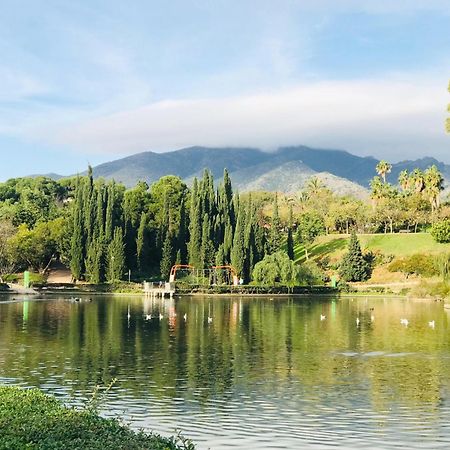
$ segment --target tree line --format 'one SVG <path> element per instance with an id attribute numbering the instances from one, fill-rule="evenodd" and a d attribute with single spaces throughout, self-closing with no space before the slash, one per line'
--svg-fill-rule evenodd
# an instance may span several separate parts
<path id="1" fill-rule="evenodd" d="M 424 171 L 401 172 L 397 184 L 388 183 L 387 177 L 392 166 L 382 160 L 376 168 L 378 175 L 372 179 L 370 197 L 363 199 L 336 195 L 314 176 L 298 194 L 290 195 L 262 192 L 236 193 L 227 170 L 218 184 L 208 170 L 189 187 L 177 176 L 166 176 L 149 186 L 144 181 L 129 189 L 119 183 L 94 178 L 90 167 L 86 175 L 55 181 L 44 177 L 12 179 L 0 184 L 0 276 L 27 269 L 44 273 L 54 259 L 58 259 L 69 267 L 74 279 L 95 283 L 125 279 L 129 270 L 134 280 L 152 277 L 167 279 L 172 264 L 190 264 L 199 269 L 232 264 L 245 282 L 272 280 L 292 283 L 298 275 L 291 264 L 299 255 L 299 244 L 308 260 L 310 246 L 318 235 L 329 233 L 417 231 L 426 229 L 434 222 L 442 242 L 450 211 L 448 204 L 440 202 L 444 179 L 435 165 Z M 304 273 L 305 280 L 312 275 Z"/>

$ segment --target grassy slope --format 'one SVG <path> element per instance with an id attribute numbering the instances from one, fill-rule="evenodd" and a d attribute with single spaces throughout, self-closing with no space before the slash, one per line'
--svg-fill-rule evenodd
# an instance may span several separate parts
<path id="1" fill-rule="evenodd" d="M 400 257 L 420 253 L 433 253 L 450 252 L 450 244 L 440 244 L 435 242 L 429 233 L 418 233 L 416 234 L 375 234 L 358 235 L 363 249 L 379 252 L 387 255 L 390 254 Z M 346 252 L 349 236 L 345 235 L 326 235 L 318 238 L 310 249 L 310 254 L 313 259 L 328 256 L 332 260 L 337 260 Z M 295 257 L 297 262 L 303 262 L 305 258 L 303 246 L 297 245 L 295 248 Z"/>
<path id="2" fill-rule="evenodd" d="M 36 389 L 23 389 L 12 387 L 0 386 L 0 449 L 40 449 L 45 450 L 78 449 L 103 450 L 134 449 L 175 450 L 180 448 L 173 440 L 150 434 L 137 433 L 122 425 L 117 420 L 101 418 L 94 411 L 88 410 L 80 411 L 65 407 L 54 398 L 44 394 Z M 195 448 L 192 446 L 183 446 L 183 448 Z"/>

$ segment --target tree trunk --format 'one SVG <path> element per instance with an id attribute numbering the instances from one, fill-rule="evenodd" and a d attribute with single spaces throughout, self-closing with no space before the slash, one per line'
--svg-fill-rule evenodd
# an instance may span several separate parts
<path id="1" fill-rule="evenodd" d="M 307 261 L 309 258 L 308 250 L 306 246 L 305 247 L 305 257 Z"/>

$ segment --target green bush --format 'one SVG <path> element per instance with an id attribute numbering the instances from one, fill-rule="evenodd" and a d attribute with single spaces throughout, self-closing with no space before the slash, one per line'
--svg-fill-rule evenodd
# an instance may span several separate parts
<path id="1" fill-rule="evenodd" d="M 397 259 L 390 263 L 388 267 L 387 267 L 390 272 L 401 272 L 407 275 L 411 275 L 413 274 L 425 277 L 430 277 L 434 276 L 439 275 L 439 271 L 436 260 L 435 256 L 432 255 L 416 254 L 411 256 Z"/>
<path id="2" fill-rule="evenodd" d="M 311 260 L 302 263 L 298 268 L 297 278 L 300 285 L 306 285 L 310 286 L 315 285 L 323 285 L 327 279 L 326 275 L 322 269 L 318 264 Z"/>
<path id="3" fill-rule="evenodd" d="M 444 219 L 444 220 L 434 223 L 432 227 L 431 228 L 431 234 L 435 241 L 441 243 L 450 243 L 450 219 Z"/>
<path id="4" fill-rule="evenodd" d="M 190 442 L 178 437 L 172 438 L 165 438 L 155 434 L 146 434 L 142 432 L 134 432 L 114 419 L 106 419 L 101 417 L 94 411 L 89 409 L 80 411 L 72 408 L 65 407 L 53 397 L 44 394 L 36 389 L 24 389 L 13 387 L 0 386 L 0 449 L 28 449 L 57 450 L 74 449 L 105 450 L 133 449 L 176 450 L 181 449 L 192 450 L 195 446 Z"/>

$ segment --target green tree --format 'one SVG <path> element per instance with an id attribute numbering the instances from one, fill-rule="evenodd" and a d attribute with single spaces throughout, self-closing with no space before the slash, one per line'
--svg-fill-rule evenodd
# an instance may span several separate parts
<path id="1" fill-rule="evenodd" d="M 383 183 L 386 183 L 386 175 L 391 172 L 392 168 L 392 165 L 386 161 L 385 160 L 381 160 L 377 165 L 376 167 L 376 171 L 379 176 L 383 179 Z"/>
<path id="2" fill-rule="evenodd" d="M 370 265 L 364 257 L 362 253 L 359 241 L 355 232 L 352 232 L 347 253 L 342 259 L 339 270 L 340 277 L 345 281 L 365 281 L 370 277 L 371 271 Z"/>
<path id="3" fill-rule="evenodd" d="M 303 214 L 299 218 L 297 228 L 297 240 L 304 246 L 306 259 L 309 259 L 308 248 L 314 241 L 316 238 L 318 236 L 325 233 L 325 226 L 323 218 L 316 212 L 308 212 Z"/>
<path id="4" fill-rule="evenodd" d="M 288 227 L 287 242 L 286 247 L 287 245 L 287 253 L 290 259 L 294 260 L 295 256 L 294 255 L 294 250 L 293 229 L 293 213 L 292 204 L 290 204 L 289 207 L 289 218 Z"/>
<path id="5" fill-rule="evenodd" d="M 449 243 L 450 241 L 450 219 L 445 219 L 441 221 L 439 221 L 434 223 L 431 229 L 431 234 L 435 241 L 441 243 Z"/>
<path id="6" fill-rule="evenodd" d="M 281 224 L 279 215 L 278 198 L 277 193 L 274 198 L 272 215 L 270 229 L 268 243 L 269 253 L 274 253 L 280 249 L 283 243 L 283 234 L 281 230 Z"/>
<path id="7" fill-rule="evenodd" d="M 284 251 L 279 251 L 265 256 L 262 261 L 257 262 L 253 270 L 253 281 L 262 285 L 273 286 L 280 284 L 285 286 L 292 287 L 298 284 L 298 275 L 299 273 L 298 268 L 293 261 L 289 259 L 288 255 Z"/>
<path id="8" fill-rule="evenodd" d="M 114 282 L 118 281 L 122 279 L 125 272 L 125 245 L 123 239 L 123 230 L 119 227 L 115 227 L 112 240 L 108 246 L 107 259 L 107 271 L 106 275 L 109 282 Z"/>
<path id="9" fill-rule="evenodd" d="M 9 240 L 14 236 L 16 230 L 12 223 L 8 221 L 2 221 L 0 224 L 0 282 L 3 283 L 6 276 L 11 274 L 15 271 L 17 266 L 17 262 L 14 257 L 11 251 Z"/>
<path id="10" fill-rule="evenodd" d="M 236 229 L 234 235 L 233 242 L 233 246 L 231 252 L 231 263 L 236 270 L 239 277 L 244 277 L 245 271 L 245 260 L 246 256 L 245 243 L 245 211 L 242 203 L 239 208 L 238 213 L 236 225 Z"/>
<path id="11" fill-rule="evenodd" d="M 172 242 L 169 231 L 167 231 L 163 246 L 162 252 L 162 256 L 160 264 L 160 269 L 161 277 L 165 280 L 169 278 L 169 274 L 173 263 L 173 251 Z"/>

